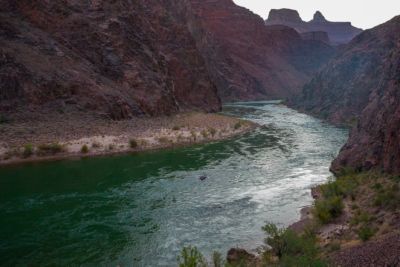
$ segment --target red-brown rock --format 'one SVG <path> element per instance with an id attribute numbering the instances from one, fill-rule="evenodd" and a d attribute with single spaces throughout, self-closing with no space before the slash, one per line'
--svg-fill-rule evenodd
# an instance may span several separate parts
<path id="1" fill-rule="evenodd" d="M 60 109 L 88 111 L 107 115 L 115 119 L 124 119 L 132 116 L 169 114 L 185 110 L 198 109 L 209 111 L 216 111 L 220 109 L 220 101 L 214 84 L 210 78 L 203 58 L 196 48 L 196 44 L 186 26 L 179 23 L 169 8 L 169 1 L 144 0 L 124 1 L 110 1 L 98 0 L 86 1 L 70 0 L 66 1 L 58 0 L 50 1 L 44 0 L 0 1 L 0 110 L 10 112 L 48 109 L 50 113 Z"/>

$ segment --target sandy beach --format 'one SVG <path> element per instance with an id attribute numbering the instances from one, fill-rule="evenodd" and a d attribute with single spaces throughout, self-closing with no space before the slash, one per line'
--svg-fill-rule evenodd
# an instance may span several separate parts
<path id="1" fill-rule="evenodd" d="M 41 120 L 20 121 L 0 125 L 0 165 L 38 161 L 64 159 L 68 158 L 100 156 L 134 152 L 190 145 L 227 139 L 254 129 L 257 125 L 253 123 L 224 115 L 194 112 L 190 112 L 167 117 L 145 118 L 137 118 L 121 121 L 113 121 L 105 119 L 80 116 L 79 120 L 74 116 L 65 117 L 57 115 Z"/>

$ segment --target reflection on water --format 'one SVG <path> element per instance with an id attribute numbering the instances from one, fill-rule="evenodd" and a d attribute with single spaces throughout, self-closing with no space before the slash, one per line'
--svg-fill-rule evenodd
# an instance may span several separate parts
<path id="1" fill-rule="evenodd" d="M 232 104 L 224 108 L 223 113 L 255 121 L 263 126 L 253 132 L 232 140 L 186 148 L 113 157 L 34 164 L 0 169 L 0 264 L 7 266 L 19 264 L 24 265 L 73 265 L 174 266 L 180 250 L 185 245 L 195 245 L 208 255 L 214 250 L 224 252 L 231 247 L 238 246 L 255 248 L 263 242 L 261 227 L 266 220 L 287 226 L 298 218 L 300 209 L 312 201 L 308 191 L 311 187 L 325 181 L 330 174 L 328 168 L 331 160 L 345 140 L 347 132 L 276 103 L 262 102 Z M 207 178 L 203 183 L 197 178 L 205 174 Z"/>

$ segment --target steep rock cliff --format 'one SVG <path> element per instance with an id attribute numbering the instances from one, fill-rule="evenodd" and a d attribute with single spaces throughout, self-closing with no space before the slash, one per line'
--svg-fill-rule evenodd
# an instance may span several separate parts
<path id="1" fill-rule="evenodd" d="M 332 170 L 338 172 L 345 167 L 349 167 L 360 170 L 376 169 L 395 174 L 400 174 L 400 62 L 400 15 L 392 20 L 370 31 L 363 41 L 357 47 L 361 49 L 366 45 L 374 45 L 379 44 L 379 49 L 374 52 L 380 54 L 379 61 L 375 63 L 376 72 L 369 78 L 365 72 L 363 78 L 376 80 L 368 98 L 368 102 L 362 112 L 358 124 L 352 131 L 348 141 L 341 151 L 338 157 L 332 164 Z"/>
<path id="2" fill-rule="evenodd" d="M 374 168 L 388 172 L 400 173 L 400 138 L 399 134 L 400 124 L 400 16 L 362 33 L 340 51 L 336 57 L 328 63 L 326 67 L 308 84 L 304 88 L 303 94 L 297 100 L 297 108 L 316 115 L 335 123 L 350 123 L 354 124 L 358 121 L 356 126 L 351 132 L 348 142 L 342 149 L 338 157 L 332 164 L 332 170 L 337 172 L 346 167 L 362 170 Z"/>
<path id="3" fill-rule="evenodd" d="M 334 123 L 350 123 L 356 120 L 370 100 L 370 95 L 377 88 L 381 86 L 382 80 L 386 70 L 384 64 L 386 60 L 393 52 L 394 46 L 399 38 L 396 19 L 395 19 L 373 29 L 365 31 L 338 52 L 337 56 L 330 61 L 310 82 L 304 86 L 302 94 L 298 98 L 296 102 L 297 108 L 313 114 Z"/>
<path id="4" fill-rule="evenodd" d="M 168 9 L 169 1 L 146 0 L 116 1 L 93 0 L 89 1 L 63 0 L 48 1 L 44 0 L 0 1 L 0 111 L 8 113 L 19 111 L 31 114 L 36 111 L 56 112 L 62 110 L 67 112 L 72 110 L 90 111 L 117 119 L 121 119 L 139 115 L 152 115 L 169 114 L 188 109 L 199 109 L 207 111 L 217 111 L 221 107 L 215 86 L 208 74 L 204 60 L 197 49 L 196 44 L 186 26 L 178 23 L 172 12 Z"/>

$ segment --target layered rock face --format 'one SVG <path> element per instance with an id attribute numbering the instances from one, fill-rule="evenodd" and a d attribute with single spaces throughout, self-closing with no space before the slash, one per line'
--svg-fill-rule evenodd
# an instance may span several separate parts
<path id="1" fill-rule="evenodd" d="M 268 25 L 285 25 L 295 29 L 300 33 L 313 32 L 326 32 L 330 40 L 333 44 L 344 44 L 349 42 L 357 35 L 363 31 L 358 28 L 352 26 L 350 22 L 331 22 L 325 19 L 321 12 L 317 11 L 314 15 L 313 19 L 308 22 L 303 21 L 296 10 L 284 9 L 274 9 L 270 11 L 268 19 L 264 22 Z"/>
<path id="2" fill-rule="evenodd" d="M 318 40 L 303 40 L 297 32 L 287 27 L 278 26 L 266 27 L 262 18 L 244 8 L 235 5 L 232 0 L 210 0 L 206 1 L 194 0 L 186 0 L 181 4 L 175 4 L 176 10 L 185 20 L 196 41 L 197 45 L 206 61 L 209 72 L 218 88 L 219 94 L 223 101 L 266 99 L 279 99 L 288 97 L 298 92 L 301 88 L 319 68 L 333 56 L 335 52 L 334 48 Z"/>
<path id="3" fill-rule="evenodd" d="M 349 44 L 305 87 L 299 102 L 302 109 L 308 112 L 319 115 L 333 122 L 351 122 L 358 118 L 358 124 L 352 131 L 349 139 L 332 165 L 332 170 L 337 172 L 346 167 L 362 170 L 367 170 L 373 168 L 395 173 L 400 173 L 400 61 L 400 16 L 384 24 L 360 34 Z"/>
<path id="4" fill-rule="evenodd" d="M 169 114 L 184 110 L 199 109 L 207 111 L 216 111 L 220 109 L 220 101 L 214 84 L 208 74 L 205 62 L 197 49 L 196 44 L 186 26 L 179 23 L 169 8 L 172 2 L 152 0 L 112 1 L 95 0 L 87 1 L 70 0 L 66 1 L 60 0 L 49 1 L 45 0 L 0 1 L 0 111 L 11 113 L 18 111 L 34 114 L 35 111 L 46 112 L 92 111 L 114 119 L 124 119 L 132 116 Z"/>

